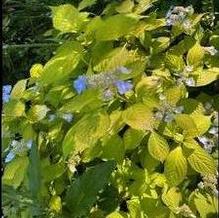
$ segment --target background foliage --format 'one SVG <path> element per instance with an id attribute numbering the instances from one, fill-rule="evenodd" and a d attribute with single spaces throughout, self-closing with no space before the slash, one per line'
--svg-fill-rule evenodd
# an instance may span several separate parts
<path id="1" fill-rule="evenodd" d="M 217 4 L 212 1 L 170 1 L 104 1 L 85 0 L 76 2 L 56 1 L 49 2 L 23 1 L 4 1 L 4 75 L 8 72 L 16 72 L 17 77 L 5 77 L 6 83 L 15 84 L 11 92 L 9 85 L 4 87 L 2 123 L 3 182 L 3 212 L 6 217 L 50 217 L 133 218 L 216 217 L 218 213 L 218 171 L 218 108 L 219 44 L 218 19 L 213 19 Z M 32 14 L 24 22 L 17 18 Z M 171 5 L 182 5 L 186 7 L 173 8 L 168 12 Z M 20 56 L 15 55 L 21 51 Z M 191 2 L 195 10 L 190 6 Z"/>

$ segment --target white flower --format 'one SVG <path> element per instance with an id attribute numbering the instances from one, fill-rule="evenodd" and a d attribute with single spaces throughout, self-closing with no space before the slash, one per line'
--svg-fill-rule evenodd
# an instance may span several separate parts
<path id="1" fill-rule="evenodd" d="M 179 106 L 175 108 L 174 112 L 177 113 L 182 113 L 184 109 L 184 106 Z"/>
<path id="2" fill-rule="evenodd" d="M 159 97 L 159 99 L 163 101 L 164 99 L 165 101 L 166 97 L 164 94 L 160 94 Z"/>
<path id="3" fill-rule="evenodd" d="M 157 112 L 156 112 L 154 116 L 156 118 L 154 119 L 161 120 L 163 119 L 163 113 L 159 111 Z"/>
<path id="4" fill-rule="evenodd" d="M 164 121 L 168 123 L 172 121 L 174 118 L 174 114 L 173 113 L 169 113 L 165 115 L 164 120 Z"/>
<path id="5" fill-rule="evenodd" d="M 14 159 L 15 155 L 11 150 L 7 155 L 5 159 L 5 163 L 7 163 Z"/>
<path id="6" fill-rule="evenodd" d="M 193 70 L 193 66 L 187 65 L 184 69 L 185 72 L 192 72 Z"/>
<path id="7" fill-rule="evenodd" d="M 119 67 L 116 69 L 116 70 L 124 74 L 128 74 L 132 71 L 131 70 L 123 66 Z"/>
<path id="8" fill-rule="evenodd" d="M 185 81 L 185 84 L 188 86 L 192 86 L 190 87 L 195 86 L 195 81 L 191 76 L 189 79 L 188 77 Z"/>
<path id="9" fill-rule="evenodd" d="M 212 127 L 208 132 L 211 134 L 216 135 L 218 134 L 218 127 Z"/>
<path id="10" fill-rule="evenodd" d="M 67 114 L 63 114 L 62 117 L 63 119 L 70 123 L 71 121 L 72 123 L 73 118 L 73 114 L 69 113 L 65 113 Z"/>
<path id="11" fill-rule="evenodd" d="M 209 54 L 213 56 L 218 53 L 218 50 L 213 46 L 209 46 L 211 47 L 204 47 L 204 50 L 209 53 Z"/>
<path id="12" fill-rule="evenodd" d="M 51 122 L 55 120 L 56 116 L 55 114 L 50 114 L 48 117 L 49 121 Z"/>

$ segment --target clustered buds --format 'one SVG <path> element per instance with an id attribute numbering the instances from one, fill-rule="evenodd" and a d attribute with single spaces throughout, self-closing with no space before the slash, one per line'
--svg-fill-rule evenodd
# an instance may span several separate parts
<path id="1" fill-rule="evenodd" d="M 25 152 L 31 148 L 32 146 L 33 141 L 31 140 L 26 141 L 22 139 L 23 140 L 17 141 L 18 140 L 13 140 L 10 146 L 11 146 L 11 149 L 7 155 L 5 159 L 5 163 L 9 162 L 14 158 L 16 154 L 23 154 L 21 153 Z"/>
<path id="2" fill-rule="evenodd" d="M 179 24 L 181 24 L 186 30 L 190 29 L 192 25 L 190 19 L 189 21 L 188 16 L 192 15 L 194 12 L 194 10 L 192 6 L 185 7 L 179 6 L 175 6 L 177 7 L 171 7 L 167 13 L 166 16 L 166 25 L 169 26 L 173 26 Z"/>
<path id="3" fill-rule="evenodd" d="M 177 210 L 176 214 L 180 214 L 185 217 L 196 218 L 196 217 L 190 208 L 187 204 L 183 204 L 183 205 L 177 208 Z"/>
<path id="4" fill-rule="evenodd" d="M 214 197 L 218 197 L 217 181 L 217 177 L 214 175 L 205 175 L 207 176 L 203 176 L 202 179 L 203 181 L 198 184 L 198 188 L 200 189 L 204 189 L 208 190 L 216 196 Z"/>
<path id="5" fill-rule="evenodd" d="M 122 95 L 129 91 L 133 88 L 133 86 L 130 80 L 126 81 L 121 80 L 119 79 L 119 75 L 120 73 L 124 74 L 128 74 L 132 71 L 127 68 L 123 66 L 116 68 L 114 71 L 110 72 L 104 72 L 102 73 L 89 76 L 79 76 L 73 83 L 73 85 L 78 94 L 80 94 L 85 90 L 89 88 L 100 88 L 104 90 L 103 96 L 105 100 L 110 100 L 113 98 L 114 94 L 113 90 L 114 86 L 117 89 L 118 93 Z"/>
<path id="6" fill-rule="evenodd" d="M 173 120 L 175 115 L 178 114 L 182 113 L 184 111 L 184 107 L 182 106 L 173 107 L 168 104 L 165 100 L 166 100 L 166 98 L 162 93 L 161 95 L 160 93 L 159 98 L 163 103 L 161 109 L 155 113 L 155 119 L 159 120 L 163 120 L 163 121 L 168 123 L 173 121 L 171 120 Z"/>
<path id="7" fill-rule="evenodd" d="M 48 116 L 49 122 L 51 122 L 55 120 L 55 119 L 59 117 L 65 120 L 66 122 L 71 123 L 73 119 L 73 114 L 69 113 L 64 113 L 59 116 L 55 114 L 51 114 Z"/>

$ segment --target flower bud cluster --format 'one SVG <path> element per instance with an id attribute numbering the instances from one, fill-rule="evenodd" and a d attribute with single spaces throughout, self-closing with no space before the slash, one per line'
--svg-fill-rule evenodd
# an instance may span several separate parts
<path id="1" fill-rule="evenodd" d="M 194 12 L 194 10 L 192 6 L 185 7 L 179 6 L 175 6 L 170 8 L 166 15 L 166 25 L 169 26 L 173 26 L 175 25 L 180 24 L 185 28 L 183 29 L 189 30 L 191 28 L 192 24 L 190 20 L 189 21 L 188 16 L 192 15 Z"/>
<path id="2" fill-rule="evenodd" d="M 213 195 L 214 193 L 215 197 L 218 197 L 218 191 L 217 187 L 218 181 L 217 177 L 214 175 L 206 175 L 208 176 L 203 176 L 202 179 L 203 181 L 198 184 L 198 188 L 200 189 L 204 189 L 209 190 Z"/>
<path id="3" fill-rule="evenodd" d="M 31 148 L 33 143 L 33 141 L 31 140 L 26 141 L 22 139 L 23 140 L 17 141 L 18 140 L 13 140 L 10 146 L 11 148 L 5 159 L 5 163 L 9 162 L 14 158 L 16 154 L 21 154 L 25 152 Z"/>
<path id="4" fill-rule="evenodd" d="M 59 117 L 65 120 L 66 122 L 71 123 L 73 119 L 73 114 L 69 113 L 64 113 L 60 115 L 52 114 L 49 115 L 48 118 L 50 122 L 54 121 L 55 119 Z"/>
<path id="5" fill-rule="evenodd" d="M 100 88 L 105 91 L 104 92 L 103 94 L 104 100 L 111 100 L 114 96 L 115 93 L 113 91 L 115 87 L 120 95 L 121 94 L 122 95 L 129 91 L 133 88 L 133 86 L 130 80 L 126 81 L 121 80 L 119 79 L 119 75 L 120 73 L 124 74 L 128 74 L 132 71 L 127 68 L 123 66 L 116 68 L 114 71 L 110 72 L 103 72 L 99 74 L 88 76 L 82 75 L 84 76 L 80 76 L 74 81 L 73 85 L 78 94 L 80 94 L 85 90 L 89 88 Z"/>
<path id="6" fill-rule="evenodd" d="M 174 118 L 176 114 L 179 114 L 183 112 L 184 111 L 184 107 L 182 106 L 173 107 L 169 105 L 166 101 L 166 97 L 162 94 L 160 94 L 159 97 L 160 101 L 161 99 L 162 105 L 162 106 L 160 110 L 156 112 L 154 117 L 156 117 L 154 118 L 161 121 L 162 119 L 163 121 L 168 123 L 173 121 Z"/>
<path id="7" fill-rule="evenodd" d="M 183 205 L 177 208 L 177 210 L 176 214 L 180 214 L 185 217 L 196 218 L 196 217 L 188 205 L 184 204 Z"/>

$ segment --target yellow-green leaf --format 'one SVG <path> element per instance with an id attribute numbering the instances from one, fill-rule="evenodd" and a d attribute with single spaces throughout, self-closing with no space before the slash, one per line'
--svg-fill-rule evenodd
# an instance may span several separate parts
<path id="1" fill-rule="evenodd" d="M 193 152 L 188 158 L 188 161 L 192 168 L 196 171 L 204 175 L 213 174 L 215 174 L 216 170 L 216 165 L 214 160 L 206 151 L 201 148 L 196 148 Z"/>
<path id="2" fill-rule="evenodd" d="M 26 88 L 27 80 L 25 79 L 23 80 L 21 80 L 16 83 L 12 90 L 11 94 L 11 98 L 14 99 L 19 99 L 23 97 L 23 94 Z"/>
<path id="3" fill-rule="evenodd" d="M 152 111 L 146 105 L 142 104 L 138 103 L 140 104 L 136 104 L 123 111 L 123 119 L 125 123 L 126 123 L 134 129 L 141 130 L 151 130 L 153 129 L 153 125 L 155 121 L 153 115 Z"/>
<path id="4" fill-rule="evenodd" d="M 69 32 L 76 32 L 81 29 L 82 26 L 87 20 L 88 13 L 81 13 L 72 5 L 68 4 L 64 4 L 56 7 L 51 7 L 52 11 L 53 19 L 53 27 L 57 29 L 64 33 Z"/>
<path id="5" fill-rule="evenodd" d="M 169 152 L 169 147 L 167 141 L 160 135 L 155 132 L 152 132 L 149 138 L 148 143 L 148 150 L 151 156 L 160 161 L 163 162 L 166 158 Z"/>
<path id="6" fill-rule="evenodd" d="M 183 156 L 182 149 L 179 145 L 178 147 L 177 147 L 169 153 L 165 162 L 165 164 L 164 173 L 167 179 L 168 183 L 172 186 L 176 186 L 180 184 L 185 178 L 187 173 L 187 162 L 185 157 Z"/>
<path id="7" fill-rule="evenodd" d="M 205 53 L 203 48 L 198 42 L 188 51 L 187 58 L 187 64 L 191 66 L 196 67 L 202 64 L 203 56 L 204 58 L 204 53 Z"/>

